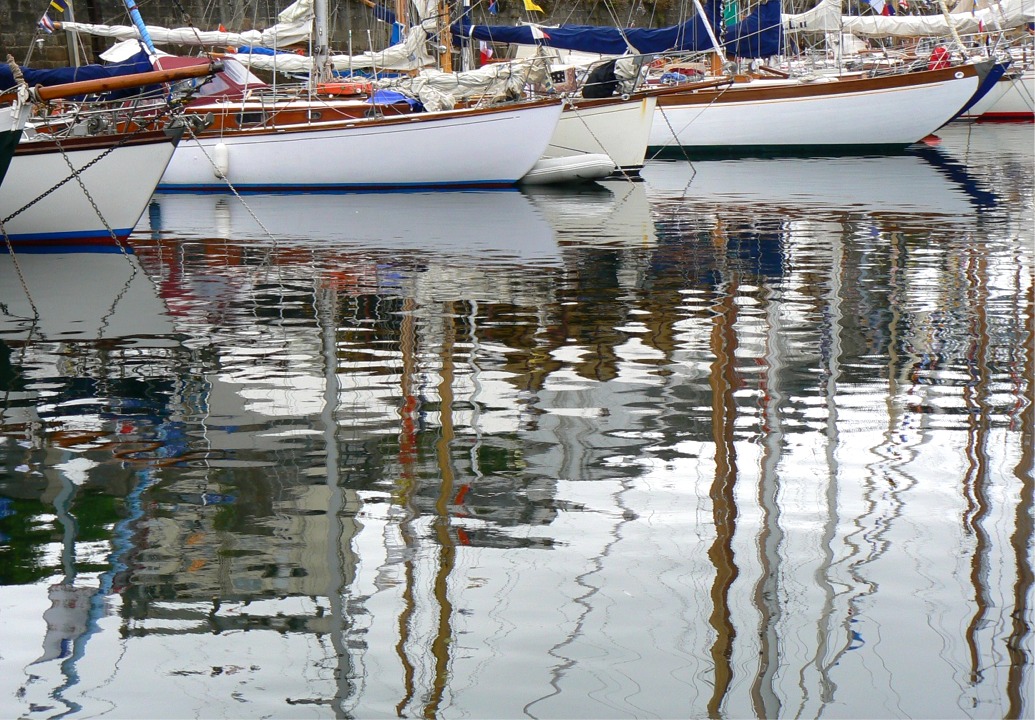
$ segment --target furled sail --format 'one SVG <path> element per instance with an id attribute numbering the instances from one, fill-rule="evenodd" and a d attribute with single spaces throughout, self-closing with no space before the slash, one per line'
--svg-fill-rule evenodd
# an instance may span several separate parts
<path id="1" fill-rule="evenodd" d="M 206 47 L 237 48 L 239 60 L 251 70 L 263 70 L 294 74 L 309 73 L 315 69 L 314 58 L 293 52 L 282 52 L 285 48 L 308 43 L 311 37 L 314 14 L 314 0 L 297 0 L 278 15 L 278 24 L 266 29 L 237 32 L 201 30 L 193 27 L 171 28 L 149 25 L 147 29 L 154 43 Z M 403 71 L 424 68 L 435 63 L 427 48 L 429 29 L 423 25 L 415 25 L 409 29 L 399 43 L 380 51 L 369 51 L 353 55 L 335 54 L 329 57 L 330 67 L 336 71 L 367 70 Z M 121 39 L 140 39 L 140 33 L 135 26 L 106 25 L 66 22 L 55 25 L 62 30 Z M 432 0 L 422 0 L 415 4 L 419 14 L 429 26 L 435 24 Z"/>
<path id="2" fill-rule="evenodd" d="M 783 14 L 782 19 L 783 32 L 787 34 L 804 33 L 812 33 L 821 34 L 842 32 L 842 13 L 840 0 L 821 0 L 816 6 L 802 13 L 792 14 Z"/>
<path id="3" fill-rule="evenodd" d="M 781 0 L 769 0 L 767 2 L 757 5 L 747 17 L 735 24 L 726 26 L 723 44 L 724 48 L 729 55 L 742 58 L 765 58 L 780 54 L 783 46 Z"/>
<path id="4" fill-rule="evenodd" d="M 708 27 L 719 27 L 722 19 L 722 2 L 710 0 L 704 4 L 707 19 L 697 15 L 682 24 L 661 28 L 643 28 L 565 24 L 557 25 L 523 24 L 510 26 L 502 25 L 474 25 L 462 20 L 450 26 L 452 33 L 457 39 L 469 38 L 483 41 L 522 45 L 534 45 L 590 53 L 610 55 L 705 51 L 714 48 Z"/>
<path id="5" fill-rule="evenodd" d="M 434 59 L 427 50 L 428 32 L 420 25 L 415 25 L 409 29 L 401 42 L 382 51 L 369 51 L 353 55 L 335 54 L 329 56 L 328 61 L 332 69 L 339 72 L 354 70 L 382 70 L 398 71 L 418 69 L 433 65 Z M 314 69 L 315 63 L 312 57 L 292 53 L 260 54 L 239 52 L 237 56 L 239 60 L 253 70 L 265 70 L 286 73 L 308 73 Z"/>
<path id="6" fill-rule="evenodd" d="M 1030 0 L 994 0 L 986 7 L 949 13 L 948 20 L 944 14 L 883 16 L 879 15 L 853 16 L 842 15 L 839 0 L 823 0 L 814 8 L 801 14 L 784 14 L 783 19 L 783 29 L 785 33 L 808 33 L 845 32 L 861 37 L 943 37 L 952 35 L 954 26 L 956 32 L 962 35 L 984 32 L 997 32 L 1019 27 L 1035 21 L 1035 4 Z"/>
<path id="7" fill-rule="evenodd" d="M 682 24 L 661 28 L 624 28 L 568 24 L 552 26 L 529 24 L 510 26 L 466 25 L 455 23 L 452 27 L 454 36 L 494 42 L 524 45 L 533 45 L 605 55 L 640 54 L 644 55 L 671 52 L 700 52 L 714 50 L 714 45 L 705 20 L 699 14 Z M 725 27 L 722 44 L 726 52 L 741 57 L 765 57 L 780 54 L 782 45 L 781 8 L 779 0 L 771 0 L 755 7 L 749 15 L 739 22 Z M 704 5 L 707 21 L 714 28 L 723 28 L 722 3 L 709 2 Z"/>
<path id="8" fill-rule="evenodd" d="M 548 58 L 538 56 L 533 58 L 503 63 L 493 63 L 474 70 L 459 72 L 446 72 L 430 69 L 424 70 L 412 77 L 402 77 L 381 80 L 374 84 L 380 87 L 393 89 L 420 100 L 427 110 L 439 110 L 453 107 L 458 99 L 477 97 L 490 103 L 495 100 L 521 96 L 526 84 L 544 83 L 549 76 Z"/>
<path id="9" fill-rule="evenodd" d="M 297 0 L 278 15 L 278 23 L 264 30 L 252 30 L 240 32 L 214 31 L 204 31 L 193 27 L 171 28 L 148 25 L 147 30 L 155 44 L 172 44 L 188 46 L 218 46 L 282 48 L 295 44 L 307 42 L 310 36 L 313 17 L 313 0 Z M 103 25 L 72 22 L 55 23 L 55 27 L 66 31 L 119 39 L 140 39 L 140 32 L 135 26 L 117 25 Z"/>
<path id="10" fill-rule="evenodd" d="M 682 24 L 663 28 L 620 28 L 609 26 L 572 25 L 568 24 L 555 26 L 525 24 L 512 26 L 498 25 L 463 25 L 455 22 L 452 27 L 453 35 L 458 38 L 464 37 L 492 42 L 525 45 L 537 45 L 555 48 L 608 55 L 635 54 L 653 54 L 671 51 L 704 51 L 712 49 L 712 43 L 702 19 L 697 16 Z"/>
<path id="11" fill-rule="evenodd" d="M 50 86 L 88 80 L 97 80 L 149 72 L 155 69 L 148 54 L 137 44 L 135 54 L 119 62 L 108 64 L 89 64 L 72 67 L 45 69 L 22 67 L 21 71 L 29 87 L 41 86 Z M 11 69 L 5 64 L 0 66 L 0 91 L 15 87 L 16 82 Z M 137 93 L 137 88 L 123 93 L 127 95 Z"/>

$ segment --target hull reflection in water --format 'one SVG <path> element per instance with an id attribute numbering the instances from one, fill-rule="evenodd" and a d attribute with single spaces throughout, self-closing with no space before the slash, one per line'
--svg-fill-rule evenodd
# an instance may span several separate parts
<path id="1" fill-rule="evenodd" d="M 799 216 L 809 213 L 851 213 L 902 217 L 918 224 L 940 217 L 955 220 L 972 219 L 975 209 L 995 204 L 995 196 L 989 189 L 981 187 L 954 158 L 932 147 L 898 155 L 864 157 L 765 158 L 735 161 L 723 160 L 694 161 L 688 173 L 686 161 L 653 161 L 642 172 L 655 198 L 682 197 L 698 203 L 722 204 L 730 208 L 763 205 Z"/>
<path id="2" fill-rule="evenodd" d="M 555 231 L 560 245 L 567 247 L 603 246 L 611 245 L 648 248 L 656 243 L 656 235 L 645 184 L 626 180 L 610 180 L 579 186 L 543 186 L 524 190 L 537 208 L 548 220 Z"/>
<path id="3" fill-rule="evenodd" d="M 134 338 L 143 343 L 164 342 L 173 329 L 157 289 L 140 266 L 139 258 L 131 254 L 103 248 L 100 252 L 83 251 L 35 254 L 31 253 L 0 254 L 0 296 L 3 302 L 0 317 L 0 333 L 6 341 L 31 339 L 55 342 L 82 342 Z"/>
<path id="4" fill-rule="evenodd" d="M 333 243 L 338 248 L 365 251 L 423 251 L 463 257 L 472 255 L 482 261 L 557 262 L 558 250 L 552 229 L 521 192 L 514 190 L 487 191 L 312 194 L 251 194 L 238 197 L 207 194 L 156 194 L 144 220 L 138 228 L 137 235 L 166 233 L 186 237 L 264 242 L 274 240 L 288 244 Z"/>
<path id="5" fill-rule="evenodd" d="M 0 662 L 0 705 L 20 717 L 151 717 L 157 693 L 168 716 L 473 717 L 1022 717 L 1032 715 L 1032 412 L 1032 148 L 978 154 L 966 169 L 995 202 L 959 201 L 956 185 L 898 206 L 888 223 L 865 196 L 801 202 L 764 187 L 734 203 L 715 199 L 687 173 L 637 184 L 609 183 L 596 192 L 516 194 L 515 228 L 477 217 L 494 203 L 473 204 L 470 228 L 428 229 L 426 212 L 380 219 L 389 202 L 350 232 L 338 196 L 308 200 L 322 223 L 295 216 L 282 201 L 246 196 L 273 238 L 230 205 L 176 205 L 174 196 L 157 196 L 153 224 L 133 235 L 134 257 L 165 307 L 141 312 L 173 327 L 155 341 L 64 344 L 11 340 L 5 377 L 19 408 L 3 428 L 1 498 L 0 610 L 6 630 Z M 510 247 L 530 233 L 557 245 L 523 262 Z M 857 187 L 876 187 L 881 166 L 856 166 Z M 902 221 L 920 204 L 941 209 L 907 226 Z M 17 300 L 4 275 L 3 300 Z"/>

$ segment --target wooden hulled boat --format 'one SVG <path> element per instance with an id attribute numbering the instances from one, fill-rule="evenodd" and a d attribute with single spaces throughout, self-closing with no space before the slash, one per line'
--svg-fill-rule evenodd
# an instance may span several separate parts
<path id="1" fill-rule="evenodd" d="M 8 238 L 16 245 L 43 247 L 91 244 L 114 244 L 125 239 L 139 220 L 182 135 L 182 129 L 52 140 L 30 140 L 19 143 L 0 192 L 0 213 Z"/>
<path id="2" fill-rule="evenodd" d="M 182 143 L 159 186 L 166 190 L 207 191 L 226 190 L 231 186 L 239 190 L 357 190 L 424 187 L 502 187 L 516 184 L 540 159 L 557 125 L 562 108 L 560 99 L 513 103 L 476 108 L 289 125 L 194 135 Z"/>
<path id="3" fill-rule="evenodd" d="M 16 102 L 0 109 L 0 184 L 2 184 L 8 167 L 21 137 L 23 128 L 29 112 L 29 107 L 22 102 Z"/>
<path id="4" fill-rule="evenodd" d="M 650 138 L 651 151 L 659 152 L 734 154 L 807 150 L 845 151 L 855 148 L 901 148 L 921 140 L 952 119 L 969 102 L 992 66 L 992 61 L 979 61 L 941 69 L 868 77 L 761 80 L 724 87 L 660 96 Z"/>
<path id="5" fill-rule="evenodd" d="M 121 132 L 109 127 L 107 133 L 55 135 L 26 130 L 14 150 L 0 193 L 0 215 L 6 240 L 13 245 L 34 248 L 89 244 L 117 244 L 127 237 L 141 216 L 183 133 L 183 124 L 162 129 Z M 43 102 L 118 89 L 141 87 L 211 74 L 216 67 L 205 65 L 181 70 L 157 71 L 102 80 L 78 82 L 32 89 L 32 98 Z M 155 124 L 156 116 L 152 113 L 148 124 Z"/>

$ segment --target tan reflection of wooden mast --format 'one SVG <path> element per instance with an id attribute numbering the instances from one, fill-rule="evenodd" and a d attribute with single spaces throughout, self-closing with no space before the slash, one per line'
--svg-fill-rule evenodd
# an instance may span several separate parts
<path id="1" fill-rule="evenodd" d="M 455 566 L 456 548 L 450 531 L 449 506 L 456 481 L 450 458 L 450 448 L 455 435 L 452 422 L 453 386 L 454 375 L 452 359 L 455 342 L 452 303 L 446 303 L 443 314 L 447 322 L 442 343 L 441 381 L 438 388 L 440 404 L 440 436 L 435 448 L 440 476 L 440 484 L 435 506 L 434 530 L 438 553 L 438 561 L 431 593 L 437 606 L 437 625 L 430 649 L 434 662 L 433 682 L 422 709 L 423 717 L 437 717 L 449 678 L 449 665 L 452 636 L 452 606 L 448 593 L 448 580 Z M 408 549 L 415 550 L 416 540 L 408 529 L 409 522 L 418 512 L 414 499 L 418 488 L 416 428 L 412 418 L 418 406 L 412 383 L 417 371 L 416 354 L 415 300 L 407 298 L 404 305 L 400 344 L 403 359 L 402 382 L 404 405 L 401 411 L 403 427 L 400 437 L 401 486 L 398 501 L 405 506 L 409 518 L 399 527 Z M 414 563 L 412 555 L 406 562 L 405 583 L 403 593 L 404 609 L 399 618 L 399 639 L 396 650 L 403 667 L 405 693 L 396 706 L 397 714 L 402 718 L 417 694 L 415 664 L 406 653 L 413 619 L 417 612 Z"/>
<path id="2" fill-rule="evenodd" d="M 1031 637 L 1032 630 L 1026 619 L 1030 617 L 1031 608 L 1028 604 L 1035 581 L 1032 565 L 1031 549 L 1035 536 L 1035 524 L 1033 518 L 1035 487 L 1033 480 L 1033 467 L 1035 463 L 1035 383 L 1031 380 L 1035 366 L 1035 291 L 1029 283 L 1023 314 L 1025 318 L 1020 367 L 1021 382 L 1026 384 L 1024 392 L 1025 404 L 1020 413 L 1020 457 L 1014 471 L 1020 488 L 1020 495 L 1015 514 L 1015 526 L 1010 542 L 1014 552 L 1017 576 L 1014 587 L 1011 631 L 1006 643 L 1010 664 L 1007 679 L 1006 693 L 1009 703 L 1005 718 L 1019 718 L 1026 709 L 1025 704 L 1025 681 L 1031 681 L 1026 669 L 1030 667 L 1030 657 L 1024 649 L 1025 639 Z"/>
<path id="3" fill-rule="evenodd" d="M 434 582 L 434 596 L 438 604 L 438 625 L 431 649 L 435 662 L 434 683 L 431 696 L 425 707 L 424 717 L 431 718 L 438 716 L 439 708 L 448 680 L 450 642 L 452 634 L 451 622 L 452 606 L 448 596 L 448 579 L 455 565 L 456 549 L 450 530 L 449 517 L 449 504 L 453 496 L 454 476 L 450 455 L 450 449 L 454 434 L 452 418 L 453 390 L 453 355 L 455 343 L 455 331 L 452 302 L 446 302 L 443 314 L 446 323 L 442 345 L 441 381 L 439 385 L 440 416 L 441 430 L 436 448 L 440 479 L 440 485 L 435 507 L 435 534 L 438 545 L 439 561 Z"/>
<path id="4" fill-rule="evenodd" d="M 982 247 L 980 256 L 968 251 L 965 266 L 963 289 L 973 316 L 971 331 L 971 343 L 967 354 L 976 377 L 962 388 L 965 405 L 972 411 L 967 413 L 967 439 L 965 455 L 967 461 L 962 490 L 967 505 L 963 520 L 964 532 L 974 537 L 974 551 L 970 561 L 970 579 L 974 594 L 975 611 L 965 631 L 965 636 L 971 663 L 969 681 L 976 685 L 981 681 L 982 665 L 978 634 L 993 603 L 988 585 L 990 541 L 983 522 L 990 512 L 987 484 L 989 473 L 987 447 L 991 424 L 986 404 L 989 398 L 989 368 L 986 355 L 990 346 L 986 308 L 988 300 L 987 283 L 988 278 L 987 261 Z"/>
<path id="5" fill-rule="evenodd" d="M 401 426 L 399 440 L 400 485 L 395 492 L 395 501 L 405 510 L 406 516 L 399 526 L 400 536 L 408 550 L 412 550 L 415 543 L 409 525 L 415 514 L 413 498 L 416 492 L 416 467 L 417 453 L 414 417 L 417 407 L 413 384 L 416 366 L 415 357 L 415 302 L 411 296 L 404 300 L 400 331 L 400 352 L 402 357 L 401 380 L 403 406 L 400 410 Z M 396 706 L 397 715 L 402 718 L 405 710 L 415 693 L 415 667 L 405 651 L 409 636 L 410 622 L 415 613 L 416 605 L 414 594 L 414 563 L 412 555 L 408 554 L 405 564 L 405 581 L 403 587 L 403 600 L 404 608 L 399 617 L 396 651 L 403 669 L 404 696 Z"/>
<path id="6" fill-rule="evenodd" d="M 710 379 L 712 394 L 712 436 L 715 448 L 715 475 L 711 490 L 713 520 L 715 528 L 715 538 L 707 553 L 717 572 L 711 589 L 712 611 L 708 621 L 717 633 L 711 652 L 715 674 L 713 695 L 708 703 L 708 716 L 715 719 L 722 716 L 722 706 L 732 681 L 732 651 L 736 632 L 732 622 L 728 595 L 739 572 L 735 562 L 733 543 L 736 528 L 737 508 L 734 494 L 737 474 L 734 434 L 736 415 L 734 392 L 736 380 L 736 357 L 737 341 L 735 329 L 737 309 L 733 299 L 738 287 L 735 278 L 728 274 L 727 286 L 722 294 L 722 299 L 714 309 L 714 322 L 711 335 L 711 347 L 714 358 Z M 719 251 L 725 252 L 725 235 L 720 228 L 714 239 Z"/>

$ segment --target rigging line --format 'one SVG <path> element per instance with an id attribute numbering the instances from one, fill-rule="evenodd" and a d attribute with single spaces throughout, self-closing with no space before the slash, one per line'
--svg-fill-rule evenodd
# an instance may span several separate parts
<path id="1" fill-rule="evenodd" d="M 191 16 L 183 6 L 180 0 L 174 0 L 174 3 L 177 9 L 181 12 L 182 22 L 193 31 L 195 39 L 200 47 L 203 47 L 201 40 L 199 29 L 194 24 Z"/>
<path id="2" fill-rule="evenodd" d="M 111 238 L 125 255 L 125 249 L 122 243 L 103 215 L 95 200 L 83 181 L 79 172 L 75 170 L 74 166 L 60 142 L 58 140 L 57 145 L 62 155 L 62 157 L 68 166 L 85 196 L 90 203 L 94 211 L 98 218 L 104 226 Z"/>
<path id="3" fill-rule="evenodd" d="M 6 218 L 0 219 L 0 223 L 6 223 L 41 201 L 77 176 L 77 175 L 98 162 L 103 158 L 112 153 L 116 148 L 120 147 L 128 140 L 127 136 L 85 165 L 77 171 L 69 164 L 72 170 L 72 174 L 68 176 L 37 197 L 9 215 Z M 67 156 L 59 141 L 54 139 L 67 162 Z"/>
<path id="4" fill-rule="evenodd" d="M 686 146 L 679 142 L 677 135 L 666 112 L 659 104 L 655 111 L 660 111 L 670 132 L 685 160 L 691 162 L 689 155 L 686 150 Z M 710 107 L 723 95 L 732 87 L 732 82 L 725 87 L 721 88 L 710 102 L 702 107 L 696 115 L 683 126 L 684 129 L 693 123 L 706 109 Z M 664 150 L 664 145 L 656 153 L 648 159 L 657 159 Z"/>
<path id="5" fill-rule="evenodd" d="M 123 242 L 116 239 L 122 255 L 129 265 L 131 270 L 130 275 L 123 286 L 115 296 L 105 315 L 101 317 L 98 339 L 105 339 L 104 330 L 108 327 L 118 305 L 128 292 L 132 283 L 138 272 L 136 265 L 130 259 L 129 254 L 124 246 Z"/>
<path id="6" fill-rule="evenodd" d="M 278 239 L 261 221 L 228 177 L 220 171 L 217 176 L 223 179 L 229 189 L 263 231 L 269 239 L 276 243 Z M 199 149 L 213 167 L 213 169 L 218 171 L 218 167 L 195 132 L 190 123 L 186 124 L 188 134 L 196 143 Z"/>
<path id="7" fill-rule="evenodd" d="M 14 248 L 2 220 L 0 220 L 0 231 L 3 235 L 6 247 L 14 265 L 22 287 L 33 313 L 27 335 L 22 345 L 19 361 L 19 366 L 24 367 L 25 356 L 39 328 L 40 315 L 27 285 Z M 10 407 L 11 393 L 15 390 L 16 382 L 6 383 L 4 394 L 3 408 L 6 412 Z"/>

